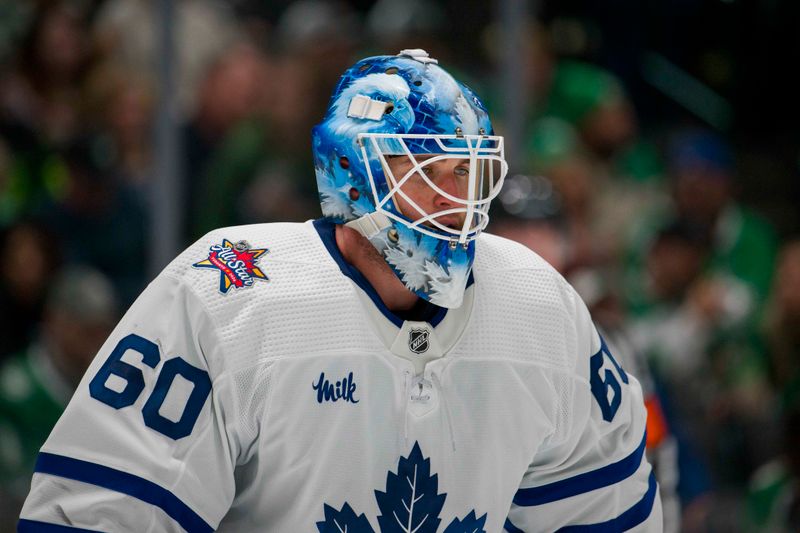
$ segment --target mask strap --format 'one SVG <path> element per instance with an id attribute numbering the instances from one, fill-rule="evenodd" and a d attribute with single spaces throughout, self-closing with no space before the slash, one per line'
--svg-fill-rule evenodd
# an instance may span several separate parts
<path id="1" fill-rule="evenodd" d="M 387 216 L 380 212 L 377 211 L 368 213 L 357 219 L 348 222 L 344 225 L 355 230 L 368 239 L 370 239 L 385 229 L 391 226 L 390 220 Z"/>

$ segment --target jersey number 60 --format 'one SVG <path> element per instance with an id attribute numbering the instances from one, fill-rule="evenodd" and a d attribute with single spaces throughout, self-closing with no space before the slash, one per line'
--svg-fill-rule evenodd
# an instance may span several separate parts
<path id="1" fill-rule="evenodd" d="M 142 409 L 143 419 L 147 426 L 175 440 L 187 436 L 191 433 L 211 389 L 211 382 L 207 372 L 191 365 L 181 358 L 177 357 L 164 362 L 153 390 Z M 123 361 L 122 356 L 129 350 L 136 352 L 142 356 L 142 363 L 154 369 L 161 360 L 158 345 L 136 334 L 131 334 L 121 339 L 89 385 L 90 396 L 116 409 L 120 409 L 131 405 L 139 398 L 145 387 L 144 375 L 141 369 Z M 174 422 L 158 413 L 175 379 L 179 375 L 192 383 L 193 387 L 179 420 Z M 109 388 L 106 383 L 112 374 L 126 381 L 124 388 L 120 391 Z"/>
<path id="2" fill-rule="evenodd" d="M 604 340 L 601 336 L 601 349 L 590 358 L 590 382 L 591 390 L 601 410 L 603 419 L 608 422 L 612 421 L 620 406 L 622 398 L 622 388 L 615 374 L 616 373 L 625 385 L 629 383 L 628 376 L 612 355 Z M 611 363 L 610 368 L 606 365 L 606 361 Z M 611 391 L 611 398 L 608 397 Z"/>

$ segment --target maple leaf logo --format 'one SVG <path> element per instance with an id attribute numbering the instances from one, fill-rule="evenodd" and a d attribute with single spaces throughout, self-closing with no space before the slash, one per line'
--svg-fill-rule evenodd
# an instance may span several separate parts
<path id="1" fill-rule="evenodd" d="M 431 301 L 441 306 L 450 307 L 456 304 L 462 295 L 454 291 L 454 288 L 465 287 L 469 273 L 469 269 L 454 265 L 449 266 L 449 273 L 440 265 L 431 261 L 426 261 L 425 266 L 425 275 L 430 278 L 430 289 Z"/>
<path id="2" fill-rule="evenodd" d="M 352 219 L 352 208 L 342 188 L 336 188 L 331 182 L 321 182 L 319 186 L 320 188 L 320 199 L 323 211 L 326 216 L 347 220 Z"/>
<path id="3" fill-rule="evenodd" d="M 397 247 L 387 247 L 384 253 L 386 260 L 400 273 L 402 280 L 413 290 L 420 290 L 425 288 L 428 279 L 423 270 L 423 262 L 425 261 L 426 255 L 415 247 L 406 248 L 401 245 Z"/>
<path id="4" fill-rule="evenodd" d="M 431 475 L 429 458 L 424 457 L 419 444 L 415 442 L 410 454 L 399 459 L 397 473 L 388 472 L 385 492 L 375 490 L 375 496 L 381 515 L 377 517 L 380 533 L 437 533 L 441 522 L 440 516 L 447 494 L 438 494 L 438 474 Z M 369 521 L 364 514 L 357 515 L 347 502 L 339 511 L 328 505 L 324 505 L 324 521 L 315 523 L 320 533 L 376 533 Z M 479 518 L 473 510 L 461 520 L 454 518 L 442 533 L 485 533 L 486 513 Z"/>

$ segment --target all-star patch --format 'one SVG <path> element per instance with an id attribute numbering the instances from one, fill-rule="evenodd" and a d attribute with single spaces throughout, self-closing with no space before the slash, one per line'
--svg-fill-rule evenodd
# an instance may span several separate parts
<path id="1" fill-rule="evenodd" d="M 256 279 L 269 280 L 257 265 L 259 257 L 269 250 L 265 248 L 261 249 L 251 248 L 250 244 L 245 241 L 232 242 L 223 238 L 222 245 L 216 244 L 210 246 L 208 258 L 191 265 L 197 268 L 208 268 L 220 271 L 220 292 L 227 293 L 231 287 L 239 289 L 252 286 Z"/>

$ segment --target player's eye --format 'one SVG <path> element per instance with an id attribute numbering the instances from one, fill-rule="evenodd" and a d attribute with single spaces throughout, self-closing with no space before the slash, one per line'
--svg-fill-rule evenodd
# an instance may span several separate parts
<path id="1" fill-rule="evenodd" d="M 469 174 L 469 168 L 465 166 L 459 166 L 454 169 L 454 173 L 456 176 L 463 177 L 467 177 Z"/>

